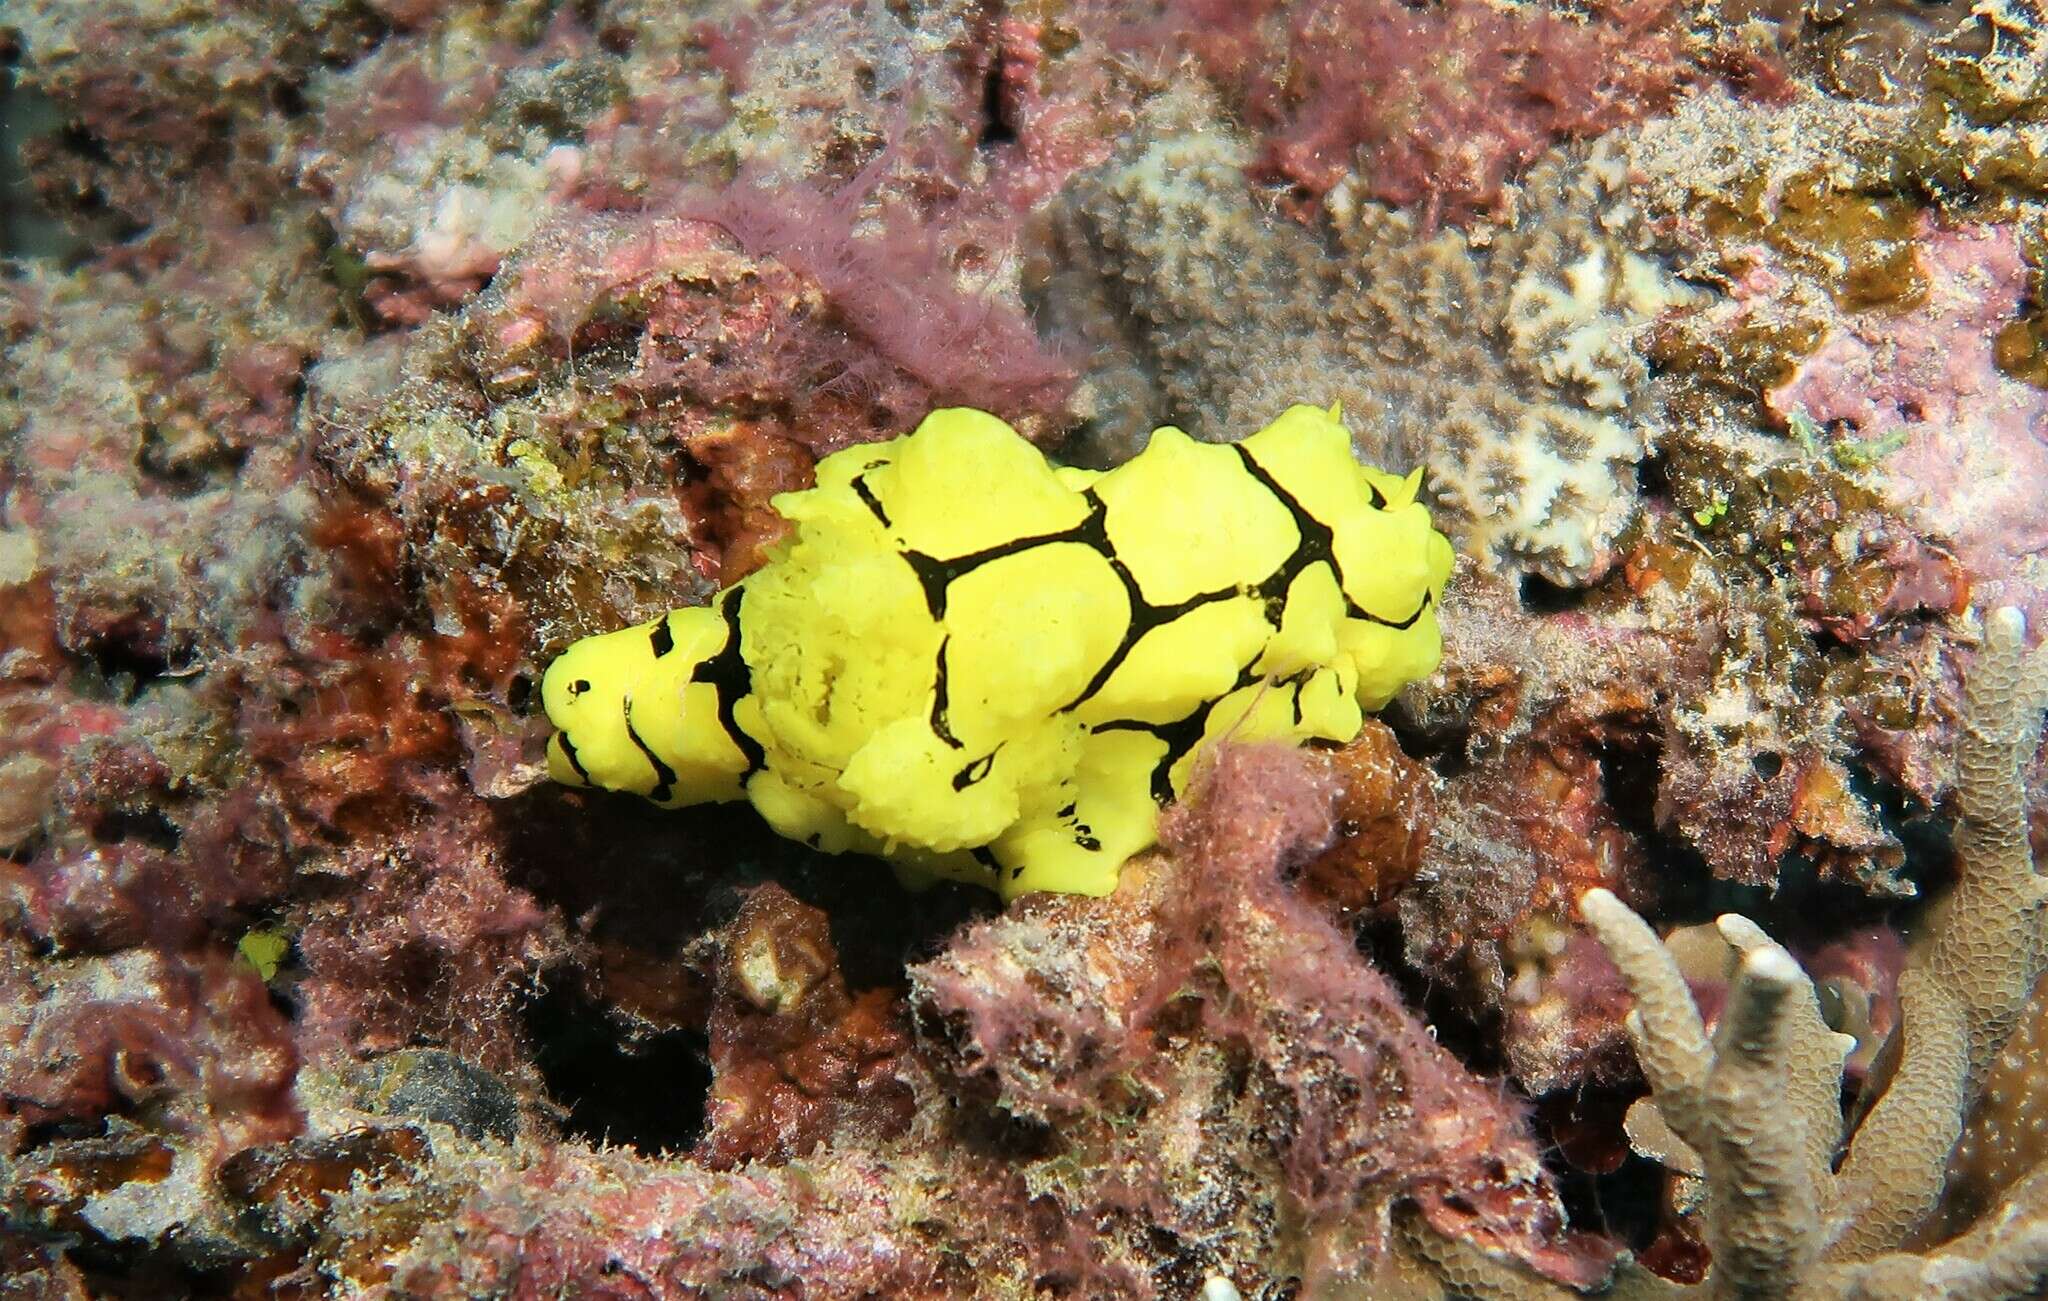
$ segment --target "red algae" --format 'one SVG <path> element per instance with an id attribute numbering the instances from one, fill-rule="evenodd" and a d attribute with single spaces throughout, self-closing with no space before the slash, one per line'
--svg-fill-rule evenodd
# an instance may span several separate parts
<path id="1" fill-rule="evenodd" d="M 1945 851 L 1969 787 L 1962 686 L 2002 603 L 2043 616 L 2042 31 L 2038 6 L 1623 3 L 989 4 L 422 4 L 24 4 L 0 28 L 20 122 L 0 326 L 0 1270 L 38 1295 L 1158 1298 L 1566 1290 L 1724 1280 L 1683 1173 L 1645 1199 L 1627 983 L 1574 915 L 1588 886 L 1611 890 L 1684 951 L 1732 896 L 1798 956 L 1829 1027 L 1852 1037 L 1843 1113 L 1892 1077 L 1922 950 L 1970 876 Z M 1107 898 L 902 891 L 879 864 L 819 856 L 729 812 L 660 813 L 545 783 L 534 697 L 543 667 L 570 640 L 704 600 L 776 553 L 776 495 L 808 486 L 818 456 L 903 432 L 939 404 L 990 409 L 1076 464 L 1113 464 L 1165 422 L 1220 439 L 1294 401 L 1340 404 L 1362 454 L 1407 471 L 1467 555 L 1443 602 L 1444 661 L 1340 751 L 1223 749 Z M 1965 1100 L 1937 1247 L 1887 1257 L 1915 1280 L 2012 1264 L 2043 1223 L 2037 1007 Z M 1717 947 L 1684 975 L 1709 1024 L 1739 1001 Z M 2039 754 L 2013 798 L 2043 844 Z"/>
<path id="2" fill-rule="evenodd" d="M 1418 8 L 1379 0 L 1323 0 L 1296 6 L 1214 4 L 1193 0 L 1171 8 L 1175 25 L 1212 75 L 1238 89 L 1249 121 L 1265 134 L 1260 172 L 1318 199 L 1354 170 L 1364 175 L 1371 198 L 1422 210 L 1425 225 L 1469 219 L 1492 211 L 1504 180 L 1560 140 L 1594 135 L 1659 111 L 1695 72 L 1675 6 L 1660 0 L 1621 0 L 1580 11 L 1546 5 L 1508 6 L 1460 2 Z"/>

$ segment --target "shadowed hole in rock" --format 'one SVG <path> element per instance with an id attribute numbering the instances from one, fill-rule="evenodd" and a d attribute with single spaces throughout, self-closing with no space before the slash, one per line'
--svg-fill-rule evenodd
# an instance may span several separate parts
<path id="1" fill-rule="evenodd" d="M 1930 885 L 1937 893 L 1952 876 L 1955 852 L 1953 821 L 1938 815 L 1910 792 L 1880 773 L 1868 756 L 1855 756 L 1849 761 L 1850 791 L 1876 811 L 1880 824 L 1900 841 L 1906 856 L 1900 873 L 1922 889 L 1923 897 Z"/>
<path id="2" fill-rule="evenodd" d="M 903 988 L 905 964 L 929 956 L 960 923 L 997 907 L 995 895 L 961 884 L 908 893 L 885 864 L 861 856 L 827 856 L 776 835 L 747 806 L 728 803 L 665 811 L 630 796 L 544 785 L 499 806 L 508 880 L 560 912 L 577 935 L 603 1001 L 588 997 L 576 972 L 560 970 L 524 1014 L 551 1098 L 570 1113 L 566 1128 L 574 1136 L 625 1144 L 647 1153 L 687 1148 L 701 1135 L 711 1078 L 704 1025 L 709 996 L 703 953 L 691 948 L 731 920 L 749 891 L 772 881 L 827 915 L 848 989 Z"/>
<path id="3" fill-rule="evenodd" d="M 1593 589 L 1567 588 L 1532 573 L 1524 575 L 1520 581 L 1519 596 L 1521 606 L 1527 612 L 1540 615 L 1567 612 L 1580 608 Z"/>
<path id="4" fill-rule="evenodd" d="M 177 851 L 182 838 L 179 828 L 164 811 L 154 808 L 116 808 L 95 821 L 94 832 L 104 842 L 138 842 L 167 853 Z"/>
<path id="5" fill-rule="evenodd" d="M 153 684 L 174 673 L 171 659 L 161 646 L 162 635 L 152 616 L 138 614 L 122 621 L 118 625 L 88 639 L 77 651 L 109 692 L 123 703 L 133 703 Z"/>
<path id="6" fill-rule="evenodd" d="M 687 1150 L 702 1133 L 711 1077 L 705 1035 L 692 1029 L 638 1035 L 621 1026 L 565 975 L 553 981 L 526 1006 L 523 1017 L 549 1097 L 567 1113 L 563 1129 L 572 1138 L 623 1145 L 650 1156 Z"/>
<path id="7" fill-rule="evenodd" d="M 983 82 L 982 126 L 977 142 L 980 147 L 988 148 L 1012 142 L 1016 139 L 1015 130 L 1007 119 L 1003 94 L 1003 60 L 992 58 Z"/>
<path id="8" fill-rule="evenodd" d="M 1660 1226 L 1664 1176 L 1661 1165 L 1632 1151 L 1624 1130 L 1624 1115 L 1641 1091 L 1633 1082 L 1619 1085 L 1584 1084 L 1533 1099 L 1531 1119 L 1547 1143 L 1546 1164 L 1553 1173 L 1570 1222 L 1575 1229 L 1612 1235 L 1639 1253 L 1653 1241 Z"/>
<path id="9" fill-rule="evenodd" d="M 1656 804 L 1661 775 L 1662 745 L 1646 723 L 1644 733 L 1627 744 L 1604 743 L 1594 747 L 1604 801 L 1620 826 L 1655 849 L 1662 847 L 1657 842 L 1667 839 L 1656 825 Z"/>
<path id="10" fill-rule="evenodd" d="M 578 933 L 611 958 L 641 970 L 678 965 L 683 945 L 729 921 L 747 891 L 772 880 L 829 917 L 841 969 L 851 990 L 904 985 L 904 965 L 930 955 L 960 923 L 997 910 L 997 896 L 972 886 L 947 883 L 917 893 L 903 889 L 886 863 L 859 855 L 826 855 L 775 834 L 748 806 L 736 803 L 663 810 L 631 796 L 543 785 L 498 807 L 508 847 L 506 879 L 573 920 Z M 663 1014 L 649 1006 L 640 1011 L 660 1021 Z"/>
<path id="11" fill-rule="evenodd" d="M 1637 466 L 1637 481 L 1642 498 L 1670 501 L 1672 494 L 1669 465 L 1667 458 L 1659 452 L 1646 458 Z"/>

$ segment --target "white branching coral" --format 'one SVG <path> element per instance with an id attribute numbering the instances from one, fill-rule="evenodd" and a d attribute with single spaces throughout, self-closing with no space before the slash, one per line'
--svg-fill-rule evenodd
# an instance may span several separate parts
<path id="1" fill-rule="evenodd" d="M 2036 873 L 2027 831 L 2023 772 L 2040 737 L 2020 612 L 2004 607 L 1985 618 L 1983 645 L 1967 684 L 1965 718 L 1957 750 L 1960 875 L 1898 987 L 1902 1020 L 1891 1079 L 1835 1164 L 1842 1135 L 1839 1070 L 1852 1041 L 1826 1027 L 1812 983 L 1789 953 L 1742 916 L 1725 915 L 1716 923 L 1734 962 L 1728 1000 L 1711 1040 L 1674 955 L 1640 916 L 1605 889 L 1589 890 L 1580 911 L 1636 996 L 1628 1027 L 1652 1094 L 1630 1117 L 1631 1138 L 1675 1169 L 1703 1179 L 1702 1226 L 1714 1263 L 1699 1289 L 1682 1288 L 1629 1265 L 1617 1283 L 1617 1296 L 1660 1296 L 1692 1291 L 1730 1297 L 1993 1297 L 2040 1295 L 2048 1278 L 2048 1166 L 2029 1175 L 1968 1233 L 1927 1253 L 1905 1250 L 1936 1207 L 1966 1110 L 2048 963 L 2048 880 Z M 1417 1228 L 1407 1246 L 1456 1291 L 1487 1296 L 1550 1296 L 1558 1291 Z"/>

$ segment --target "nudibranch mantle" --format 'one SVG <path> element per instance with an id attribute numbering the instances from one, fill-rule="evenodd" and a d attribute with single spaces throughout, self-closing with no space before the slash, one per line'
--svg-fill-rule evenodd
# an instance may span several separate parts
<path id="1" fill-rule="evenodd" d="M 937 877 L 977 881 L 1010 898 L 1032 890 L 1108 894 L 1125 859 L 1154 843 L 1158 810 L 1184 789 L 1202 745 L 1217 738 L 1345 742 L 1406 683 L 1433 672 L 1441 651 L 1435 611 L 1454 559 L 1416 496 L 1421 472 L 1401 477 L 1359 464 L 1336 411 L 1298 405 L 1239 444 L 1202 444 L 1167 426 L 1132 460 L 1105 473 L 1055 466 L 997 417 L 968 408 L 933 411 L 911 434 L 838 452 L 818 463 L 816 487 L 773 499 L 795 528 L 762 568 L 703 606 L 574 643 L 547 669 L 541 697 L 556 732 L 547 749 L 556 780 L 636 793 L 665 806 L 747 798 L 779 833 L 826 851 L 885 855 L 911 884 Z"/>

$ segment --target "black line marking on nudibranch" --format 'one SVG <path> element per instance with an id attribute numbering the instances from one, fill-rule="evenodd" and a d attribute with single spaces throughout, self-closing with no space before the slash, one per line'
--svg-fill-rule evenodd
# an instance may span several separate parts
<path id="1" fill-rule="evenodd" d="M 930 718 L 930 724 L 935 734 L 952 749 L 961 749 L 964 745 L 951 733 L 948 715 L 950 704 L 946 653 L 950 638 L 944 638 L 941 643 L 936 656 L 933 703 Z"/>
<path id="2" fill-rule="evenodd" d="M 1088 517 L 1069 529 L 1018 538 L 958 557 L 943 560 L 905 547 L 900 553 L 920 583 L 930 615 L 936 623 L 945 619 L 950 583 L 987 563 L 1049 545 L 1066 543 L 1084 546 L 1102 557 L 1126 591 L 1129 617 L 1126 635 L 1082 691 L 1056 712 L 1071 712 L 1099 691 L 1146 633 L 1171 623 L 1200 606 L 1242 594 L 1236 585 L 1199 593 L 1170 605 L 1156 605 L 1145 598 L 1137 581 L 1114 549 L 1107 531 L 1107 505 L 1091 487 L 1080 493 L 1088 505 Z M 861 492 L 871 511 L 886 524 L 880 505 Z"/>
<path id="3" fill-rule="evenodd" d="M 1092 829 L 1083 825 L 1077 828 L 1077 833 L 1074 838 L 1074 843 L 1080 848 L 1089 852 L 1099 852 L 1102 847 L 1100 840 L 1092 835 Z"/>
<path id="4" fill-rule="evenodd" d="M 692 672 L 691 681 L 712 684 L 717 697 L 719 724 L 746 760 L 748 766 L 739 779 L 743 782 L 765 767 L 766 759 L 764 747 L 738 725 L 735 712 L 738 702 L 752 692 L 751 672 L 742 655 L 740 613 L 745 591 L 744 586 L 735 586 L 727 591 L 720 605 L 721 616 L 727 627 L 727 639 L 719 653 L 698 663 Z"/>
<path id="5" fill-rule="evenodd" d="M 1111 720 L 1097 725 L 1092 731 L 1128 730 L 1145 732 L 1165 742 L 1166 751 L 1155 765 L 1150 780 L 1150 793 L 1155 803 L 1163 807 L 1171 803 L 1175 797 L 1170 770 L 1184 757 L 1199 745 L 1205 732 L 1210 714 L 1223 698 L 1258 681 L 1260 677 L 1247 664 L 1240 671 L 1233 685 L 1220 696 L 1202 703 L 1182 718 L 1163 723 L 1151 723 L 1134 720 Z"/>
<path id="6" fill-rule="evenodd" d="M 1081 492 L 1091 511 L 1087 519 L 1074 530 L 1081 535 L 1070 540 L 1083 542 L 1103 556 L 1125 590 L 1130 613 L 1126 635 L 1076 697 L 1056 712 L 1071 712 L 1099 692 L 1147 633 L 1173 622 L 1200 606 L 1242 594 L 1236 586 L 1198 593 L 1172 605 L 1157 606 L 1145 598 L 1135 578 L 1114 549 L 1107 532 L 1107 506 L 1091 487 Z"/>
<path id="7" fill-rule="evenodd" d="M 673 636 L 670 630 L 668 616 L 663 616 L 655 625 L 652 631 L 651 642 L 653 653 L 657 659 L 666 656 L 674 650 Z"/>
<path id="8" fill-rule="evenodd" d="M 1282 610 L 1295 577 L 1317 561 L 1327 563 L 1343 597 L 1348 616 L 1398 630 L 1409 629 L 1429 606 L 1431 597 L 1426 589 L 1416 611 L 1402 621 L 1393 621 L 1363 610 L 1350 596 L 1342 568 L 1333 554 L 1334 533 L 1330 526 L 1314 517 L 1241 445 L 1232 445 L 1244 467 L 1291 513 L 1300 538 L 1296 550 L 1259 586 L 1258 593 L 1268 606 L 1268 622 L 1279 627 L 1278 612 Z"/>
<path id="9" fill-rule="evenodd" d="M 1314 563 L 1326 564 L 1343 597 L 1347 616 L 1398 630 L 1410 628 L 1432 604 L 1428 591 L 1407 619 L 1392 621 L 1362 609 L 1350 596 L 1334 552 L 1334 530 L 1311 514 L 1244 446 L 1232 445 L 1247 473 L 1278 501 L 1296 525 L 1298 541 L 1286 558 L 1250 591 L 1236 585 L 1202 592 L 1165 606 L 1151 602 L 1112 544 L 1107 527 L 1107 505 L 1092 487 L 1080 491 L 1089 511 L 1083 520 L 1067 529 L 1021 537 L 957 557 L 940 559 L 903 546 L 900 553 L 920 583 L 931 618 L 942 623 L 946 613 L 950 583 L 985 564 L 1044 546 L 1065 543 L 1083 545 L 1102 557 L 1125 590 L 1129 613 L 1125 634 L 1076 697 L 1055 712 L 1070 713 L 1102 690 L 1147 634 L 1204 605 L 1243 594 L 1255 595 L 1265 606 L 1265 620 L 1277 633 L 1294 580 Z M 1167 750 L 1149 782 L 1153 799 L 1163 806 L 1173 799 L 1171 768 L 1201 741 L 1212 700 L 1181 719 L 1159 725 L 1112 719 L 1098 728 L 1148 731 L 1167 743 Z M 935 734 L 952 749 L 964 748 L 950 728 L 945 641 L 936 656 L 931 724 Z M 889 517 L 860 475 L 851 484 L 869 511 L 888 528 Z M 956 791 L 985 776 L 970 765 L 954 778 Z M 1295 679 L 1292 706 L 1295 724 L 1302 723 L 1301 692 L 1306 680 Z M 1240 669 L 1238 688 L 1257 680 L 1248 664 Z M 1369 484 L 1374 508 L 1385 509 L 1387 502 L 1377 487 Z"/>
<path id="10" fill-rule="evenodd" d="M 1004 866 L 987 845 L 971 847 L 968 851 L 970 857 L 979 865 L 1000 878 Z M 1011 880 L 1021 876 L 1023 869 L 1021 864 L 1010 870 Z"/>
<path id="11" fill-rule="evenodd" d="M 1180 719 L 1165 723 L 1152 723 L 1133 720 L 1113 720 L 1097 725 L 1093 731 L 1129 730 L 1145 732 L 1165 742 L 1167 750 L 1154 767 L 1150 781 L 1150 794 L 1155 803 L 1163 807 L 1173 801 L 1175 793 L 1171 783 L 1171 767 L 1198 744 L 1204 732 L 1213 701 L 1205 703 Z"/>
<path id="12" fill-rule="evenodd" d="M 991 772 L 995 755 L 993 751 L 961 769 L 952 779 L 952 786 L 956 792 L 963 791 L 985 779 Z"/>
<path id="13" fill-rule="evenodd" d="M 629 738 L 645 757 L 655 772 L 658 781 L 654 789 L 647 797 L 657 802 L 664 802 L 673 796 L 677 776 L 674 770 L 665 763 L 637 732 L 631 721 L 631 700 L 629 696 L 624 702 L 623 715 Z"/>
<path id="14" fill-rule="evenodd" d="M 856 494 L 874 517 L 886 528 L 893 528 L 893 524 L 886 512 L 865 481 L 865 473 L 854 477 L 850 483 Z M 887 463 L 877 461 L 865 467 L 870 470 Z"/>
<path id="15" fill-rule="evenodd" d="M 1404 631 L 1412 627 L 1431 606 L 1433 599 L 1433 594 L 1426 589 L 1415 610 L 1403 620 L 1391 621 L 1371 616 L 1366 616 L 1371 621 L 1394 630 Z"/>
<path id="16" fill-rule="evenodd" d="M 960 557 L 943 560 L 906 548 L 901 553 L 918 579 L 923 590 L 929 612 L 934 621 L 942 621 L 945 615 L 948 588 L 951 582 L 990 562 L 1052 543 L 1085 541 L 1063 533 L 1054 533 L 1020 538 Z"/>
<path id="17" fill-rule="evenodd" d="M 564 730 L 557 733 L 557 738 L 560 744 L 565 758 L 571 768 L 586 785 L 595 785 L 575 749 L 568 732 Z"/>

